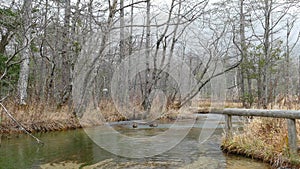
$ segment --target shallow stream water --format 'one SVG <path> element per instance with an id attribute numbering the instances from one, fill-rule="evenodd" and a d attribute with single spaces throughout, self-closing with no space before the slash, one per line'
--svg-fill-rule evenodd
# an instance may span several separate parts
<path id="1" fill-rule="evenodd" d="M 102 132 L 106 132 L 101 126 L 92 128 L 86 130 L 80 129 L 68 131 L 53 132 L 37 134 L 35 135 L 45 142 L 44 146 L 37 145 L 34 140 L 26 135 L 13 136 L 10 139 L 2 138 L 0 146 L 0 168 L 7 169 L 14 168 L 18 169 L 43 168 L 192 168 L 215 169 L 269 169 L 270 165 L 251 159 L 245 158 L 238 156 L 224 154 L 220 149 L 220 144 L 223 131 L 222 121 L 213 132 L 209 139 L 202 143 L 198 142 L 200 133 L 206 130 L 211 130 L 210 123 L 204 126 L 203 123 L 205 117 L 195 123 L 186 137 L 177 145 L 169 151 L 150 157 L 132 159 L 115 155 L 105 150 L 93 142 L 86 133 L 87 130 Z M 130 137 L 133 136 L 141 137 L 145 136 L 149 137 L 165 131 L 172 125 L 168 123 L 159 123 L 155 129 L 145 125 L 142 125 L 135 129 L 132 128 L 130 124 L 119 124 L 115 123 L 113 126 L 115 130 Z M 152 149 L 161 147 L 137 147 L 145 145 L 136 145 L 136 148 L 148 149 L 155 151 Z M 211 126 L 216 122 L 211 119 Z M 126 141 L 121 145 L 126 147 Z M 133 151 L 129 151 L 125 153 L 131 154 Z M 183 128 L 188 126 L 181 126 L 177 128 Z M 118 149 L 117 145 L 114 149 Z"/>

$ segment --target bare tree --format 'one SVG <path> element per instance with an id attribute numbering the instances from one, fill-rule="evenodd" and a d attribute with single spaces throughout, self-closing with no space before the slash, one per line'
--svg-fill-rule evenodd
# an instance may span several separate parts
<path id="1" fill-rule="evenodd" d="M 285 94 L 288 98 L 289 97 L 291 93 L 290 88 L 291 78 L 290 71 L 290 60 L 291 54 L 294 50 L 299 40 L 300 36 L 300 32 L 298 32 L 298 34 L 296 37 L 296 38 L 293 43 L 291 43 L 292 41 L 291 39 L 293 28 L 294 30 L 295 22 L 298 20 L 294 17 L 293 16 L 291 21 L 289 18 L 286 21 L 286 42 L 285 59 L 284 69 L 285 75 Z"/>
<path id="2" fill-rule="evenodd" d="M 21 105 L 26 105 L 27 94 L 28 80 L 29 76 L 29 72 L 30 66 L 29 68 L 30 56 L 30 46 L 31 36 L 30 38 L 31 31 L 30 26 L 31 28 L 31 10 L 32 0 L 24 1 L 22 12 L 23 10 L 23 17 L 22 34 L 21 39 L 22 37 L 23 46 L 26 46 L 22 52 L 21 57 L 22 62 L 21 62 L 19 79 L 18 83 L 19 103 Z"/>
<path id="3" fill-rule="evenodd" d="M 258 102 L 258 106 L 263 106 L 265 109 L 271 100 L 272 90 L 272 75 L 270 70 L 273 69 L 275 64 L 278 59 L 278 55 L 280 55 L 280 46 L 277 45 L 281 42 L 278 38 L 274 38 L 280 30 L 283 21 L 295 3 L 294 1 L 280 1 L 268 0 L 260 1 L 252 0 L 248 5 L 249 9 L 251 9 L 250 16 L 251 14 L 251 19 L 252 39 L 257 51 L 262 50 L 261 54 L 257 53 L 258 64 L 257 69 L 257 88 Z"/>

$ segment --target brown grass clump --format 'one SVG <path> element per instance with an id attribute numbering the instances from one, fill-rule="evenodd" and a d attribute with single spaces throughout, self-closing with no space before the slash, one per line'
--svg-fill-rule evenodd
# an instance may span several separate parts
<path id="1" fill-rule="evenodd" d="M 99 103 L 98 108 L 98 113 L 101 113 L 105 121 L 111 122 L 116 121 L 121 121 L 126 120 L 126 117 L 120 113 L 118 111 L 115 106 L 114 102 L 111 100 L 103 100 Z"/>
<path id="2" fill-rule="evenodd" d="M 17 121 L 21 123 L 26 130 L 30 132 L 43 132 L 64 130 L 71 129 L 101 125 L 105 122 L 119 121 L 128 120 L 122 114 L 118 112 L 111 100 L 102 100 L 97 107 L 87 110 L 79 120 L 73 112 L 73 109 L 67 106 L 62 106 L 58 108 L 55 105 L 39 104 L 36 101 L 31 104 L 23 106 L 20 106 L 15 103 L 11 101 L 7 101 L 5 105 L 8 110 Z M 15 133 L 20 133 L 22 132 L 19 126 L 8 117 L 4 111 L 3 112 L 0 107 L 0 133 L 8 134 Z"/>
<path id="3" fill-rule="evenodd" d="M 134 113 L 136 117 L 142 117 L 143 110 L 141 106 L 136 102 L 129 104 L 133 104 L 127 107 L 131 110 L 124 110 L 127 112 L 119 113 L 115 106 L 114 102 L 108 99 L 106 100 L 102 100 L 97 106 L 87 110 L 79 120 L 73 112 L 73 109 L 66 106 L 62 106 L 58 108 L 56 106 L 44 104 L 40 104 L 36 102 L 25 106 L 20 106 L 16 104 L 12 101 L 7 101 L 5 105 L 8 110 L 17 121 L 21 123 L 26 130 L 30 132 L 42 132 L 63 130 L 72 129 L 83 127 L 90 127 L 94 126 L 101 125 L 105 122 L 121 121 L 128 120 Z M 13 122 L 0 108 L 1 113 L 0 114 L 0 133 L 8 134 L 15 133 L 20 133 L 22 132 L 19 126 Z M 177 113 L 171 111 L 163 118 L 174 119 L 176 117 Z M 154 118 L 158 118 L 160 112 L 155 109 L 154 113 L 152 112 Z"/>
<path id="4" fill-rule="evenodd" d="M 300 108 L 299 100 L 298 100 L 299 98 L 294 96 L 286 95 L 281 95 L 279 94 L 275 99 L 273 103 L 271 103 L 266 107 L 269 109 L 282 109 L 295 110 L 299 110 Z"/>
<path id="5" fill-rule="evenodd" d="M 227 140 L 223 139 L 222 145 L 221 147 L 225 152 L 242 155 L 262 160 L 270 163 L 274 166 L 295 166 L 299 168 L 300 164 L 296 157 L 290 157 L 288 151 L 288 137 L 286 119 L 264 118 L 257 117 L 253 119 L 250 123 L 245 126 L 243 133 L 239 134 L 234 134 L 231 140 Z M 297 128 L 300 128 L 299 122 L 297 120 Z"/>
<path id="6" fill-rule="evenodd" d="M 57 110 L 53 108 L 47 107 L 44 105 L 21 106 L 23 107 L 12 105 L 8 105 L 7 108 L 14 118 L 21 123 L 26 130 L 30 132 L 41 132 L 54 131 L 72 129 L 79 128 L 81 127 L 77 119 L 71 112 L 68 108 L 65 107 L 61 109 Z M 21 133 L 22 131 L 18 125 L 14 122 L 2 111 L 1 116 L 2 121 L 0 124 L 0 133 L 8 134 L 15 133 Z"/>
<path id="7" fill-rule="evenodd" d="M 218 101 L 215 101 L 207 99 L 205 100 L 198 100 L 196 104 L 194 103 L 192 103 L 192 107 L 208 108 L 214 106 L 213 104 L 218 104 Z M 223 103 L 222 102 L 220 106 L 224 106 L 224 108 L 241 108 L 243 107 L 242 102 L 227 101 Z"/>

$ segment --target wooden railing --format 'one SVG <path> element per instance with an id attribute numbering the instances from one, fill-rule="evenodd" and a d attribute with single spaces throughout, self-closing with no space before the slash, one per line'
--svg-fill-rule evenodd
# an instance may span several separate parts
<path id="1" fill-rule="evenodd" d="M 294 110 L 276 110 L 256 109 L 246 109 L 230 108 L 226 108 L 222 110 L 216 109 L 212 109 L 207 113 L 214 114 L 221 114 L 225 115 L 225 130 L 227 139 L 231 137 L 232 137 L 232 116 L 253 116 L 266 117 L 279 118 L 283 118 L 287 119 L 288 139 L 289 153 L 295 155 L 296 155 L 298 150 L 297 137 L 296 123 L 296 119 L 300 119 L 300 111 Z M 197 113 L 204 113 L 206 112 L 201 112 L 201 108 L 200 111 Z"/>

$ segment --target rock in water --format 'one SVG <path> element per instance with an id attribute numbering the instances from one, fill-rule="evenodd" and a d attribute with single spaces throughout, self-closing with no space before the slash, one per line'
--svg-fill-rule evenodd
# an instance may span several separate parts
<path id="1" fill-rule="evenodd" d="M 156 123 L 152 123 L 148 126 L 153 127 L 157 127 L 159 125 Z"/>
<path id="2" fill-rule="evenodd" d="M 137 123 L 133 123 L 132 127 L 135 128 L 139 127 L 138 126 Z"/>

